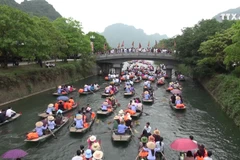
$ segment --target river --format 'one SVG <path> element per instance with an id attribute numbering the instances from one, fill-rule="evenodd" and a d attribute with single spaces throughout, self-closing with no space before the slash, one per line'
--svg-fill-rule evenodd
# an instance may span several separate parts
<path id="1" fill-rule="evenodd" d="M 240 141 L 240 131 L 234 124 L 232 120 L 227 117 L 220 107 L 201 85 L 187 78 L 187 81 L 181 83 L 183 87 L 183 98 L 188 107 L 186 112 L 182 113 L 177 112 L 171 109 L 168 103 L 169 93 L 165 92 L 165 86 L 155 87 L 155 94 L 157 99 L 153 105 L 145 105 L 144 111 L 150 114 L 148 117 L 144 113 L 139 120 L 139 125 L 134 128 L 135 132 L 135 137 L 128 143 L 112 143 L 110 133 L 100 134 L 96 136 L 101 139 L 105 155 L 105 160 L 133 160 L 137 157 L 138 138 L 146 122 L 150 121 L 152 129 L 158 128 L 163 136 L 165 145 L 165 155 L 167 160 L 177 160 L 179 153 L 170 149 L 169 144 L 177 138 L 182 137 L 188 137 L 192 134 L 197 142 L 205 145 L 207 149 L 213 151 L 213 160 L 239 160 L 240 155 L 239 151 Z M 12 106 L 15 111 L 22 112 L 22 116 L 15 121 L 6 125 L 0 127 L 0 154 L 14 148 L 20 148 L 26 150 L 30 154 L 23 159 L 26 160 L 69 160 L 74 156 L 77 149 L 79 149 L 80 144 L 86 145 L 86 138 L 90 135 L 106 131 L 113 125 L 107 123 L 113 119 L 114 114 L 109 117 L 95 121 L 90 131 L 82 135 L 74 135 L 69 133 L 68 129 L 69 123 L 60 130 L 56 135 L 57 139 L 52 137 L 43 142 L 34 144 L 24 142 L 25 133 L 31 130 L 35 127 L 35 122 L 39 120 L 37 113 L 42 112 L 49 103 L 53 102 L 56 98 L 50 94 L 55 90 L 51 90 L 13 103 L 2 107 Z M 100 95 L 107 83 L 103 77 L 94 76 L 75 83 L 74 86 L 80 88 L 86 83 L 91 83 L 98 82 L 103 88 L 95 94 L 86 96 L 79 96 L 77 92 L 70 94 L 80 103 L 80 107 L 84 106 L 89 103 L 93 109 L 99 107 L 103 100 Z M 122 85 L 120 91 L 116 96 L 121 105 L 117 110 L 125 109 L 130 99 L 124 98 L 122 93 Z M 135 88 L 139 96 L 142 92 L 143 83 L 135 84 Z M 69 116 L 77 111 L 74 111 L 67 116 Z"/>

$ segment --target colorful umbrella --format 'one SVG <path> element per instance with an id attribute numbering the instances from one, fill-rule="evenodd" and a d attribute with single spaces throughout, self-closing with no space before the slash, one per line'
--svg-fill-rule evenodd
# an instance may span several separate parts
<path id="1" fill-rule="evenodd" d="M 57 100 L 68 101 L 70 99 L 66 96 L 59 96 L 57 99 Z"/>
<path id="2" fill-rule="evenodd" d="M 25 157 L 28 153 L 20 149 L 12 149 L 14 150 L 10 150 L 5 153 L 1 156 L 3 159 L 13 159 Z"/>
<path id="3" fill-rule="evenodd" d="M 181 94 L 183 92 L 181 90 L 177 89 L 173 89 L 172 91 L 171 89 L 171 93 L 176 94 Z"/>
<path id="4" fill-rule="evenodd" d="M 181 138 L 176 140 L 170 144 L 171 149 L 178 151 L 185 152 L 190 151 L 188 150 L 193 150 L 198 148 L 197 144 L 192 141 L 191 139 L 185 138 Z"/>

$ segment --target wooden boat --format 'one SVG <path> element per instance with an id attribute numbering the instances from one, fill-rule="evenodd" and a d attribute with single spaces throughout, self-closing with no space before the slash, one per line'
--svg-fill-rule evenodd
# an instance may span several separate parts
<path id="1" fill-rule="evenodd" d="M 124 92 L 124 96 L 131 96 L 135 95 L 135 92 Z"/>
<path id="2" fill-rule="evenodd" d="M 135 119 L 136 119 L 140 117 L 142 115 L 143 111 L 143 106 L 142 109 L 140 112 L 137 112 L 133 115 L 130 116 Z"/>
<path id="3" fill-rule="evenodd" d="M 112 94 L 108 94 L 104 92 L 102 93 L 102 97 L 110 97 L 118 93 L 119 90 L 116 91 L 116 92 Z"/>
<path id="4" fill-rule="evenodd" d="M 69 131 L 72 133 L 84 133 L 88 131 L 90 129 L 94 122 L 96 118 L 96 116 L 91 120 L 93 121 L 89 122 L 89 126 L 86 128 L 80 129 L 76 129 L 75 127 L 74 120 L 73 122 L 69 128 Z"/>
<path id="5" fill-rule="evenodd" d="M 170 101 L 172 100 L 169 100 L 169 104 L 171 108 L 175 110 L 182 111 L 186 110 L 186 105 L 182 108 L 177 108 L 176 105 L 175 105 Z"/>
<path id="6" fill-rule="evenodd" d="M 100 90 L 100 88 L 99 86 L 96 90 L 92 91 L 85 91 L 81 93 L 79 92 L 80 95 L 85 95 L 92 94 Z"/>
<path id="7" fill-rule="evenodd" d="M 36 142 L 44 140 L 49 137 L 53 135 L 52 134 L 53 132 L 53 134 L 60 130 L 68 121 L 69 119 L 67 117 L 63 117 L 63 123 L 53 130 L 52 131 L 52 132 L 51 134 L 49 131 L 49 133 L 42 136 L 38 138 L 30 140 L 26 139 L 23 141 L 28 142 Z"/>
<path id="8" fill-rule="evenodd" d="M 148 100 L 147 100 L 143 98 L 142 101 L 144 103 L 153 103 L 154 102 L 154 98 L 152 97 Z"/>
<path id="9" fill-rule="evenodd" d="M 62 96 L 67 95 L 71 93 L 76 91 L 76 88 L 73 88 L 73 90 L 69 92 L 61 94 L 56 93 L 58 92 L 53 93 L 53 96 Z"/>
<path id="10" fill-rule="evenodd" d="M 185 81 L 185 77 L 179 78 L 181 77 L 178 78 L 177 76 L 177 80 L 180 81 Z"/>
<path id="11" fill-rule="evenodd" d="M 0 127 L 1 126 L 8 123 L 13 121 L 20 117 L 22 115 L 20 113 L 16 113 L 16 115 L 7 120 L 3 121 L 5 122 L 0 123 Z"/>
<path id="12" fill-rule="evenodd" d="M 69 112 L 77 108 L 78 104 L 76 102 L 72 107 L 72 109 L 70 110 L 64 110 L 62 114 L 68 113 Z M 42 118 L 46 118 L 50 115 L 46 113 L 46 109 L 43 113 L 39 113 L 38 116 Z"/>
<path id="13" fill-rule="evenodd" d="M 158 80 L 157 83 L 157 85 L 164 85 L 166 83 L 160 80 Z"/>
<path id="14" fill-rule="evenodd" d="M 131 140 L 132 134 L 133 133 L 128 134 L 128 133 L 123 134 L 125 135 L 117 135 L 113 130 L 112 133 L 112 140 L 116 142 L 127 142 Z"/>
<path id="15" fill-rule="evenodd" d="M 116 108 L 116 103 L 113 107 L 112 105 L 112 110 L 110 111 L 103 111 L 100 109 L 98 109 L 97 114 L 98 115 L 108 116 L 108 115 L 112 114 L 117 107 Z"/>

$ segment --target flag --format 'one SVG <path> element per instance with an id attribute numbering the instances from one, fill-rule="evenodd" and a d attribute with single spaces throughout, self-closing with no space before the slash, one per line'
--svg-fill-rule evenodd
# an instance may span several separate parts
<path id="1" fill-rule="evenodd" d="M 121 47 L 124 47 L 124 42 L 123 40 Z"/>
<path id="2" fill-rule="evenodd" d="M 142 47 L 140 42 L 139 44 L 139 48 L 141 48 Z"/>
<path id="3" fill-rule="evenodd" d="M 176 41 L 174 39 L 174 47 L 176 47 Z"/>
<path id="4" fill-rule="evenodd" d="M 106 42 L 104 45 L 104 50 L 106 50 L 107 46 Z"/>
<path id="5" fill-rule="evenodd" d="M 117 48 L 119 49 L 120 47 L 120 43 L 119 43 Z"/>
<path id="6" fill-rule="evenodd" d="M 134 48 L 134 40 L 132 43 L 132 47 Z"/>
<path id="7" fill-rule="evenodd" d="M 157 46 L 157 40 L 155 40 L 155 46 Z"/>
<path id="8" fill-rule="evenodd" d="M 150 40 L 148 43 L 148 49 L 150 46 Z"/>

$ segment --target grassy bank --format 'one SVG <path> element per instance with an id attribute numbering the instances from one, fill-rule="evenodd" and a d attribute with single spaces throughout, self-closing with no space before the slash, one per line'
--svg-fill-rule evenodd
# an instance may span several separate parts
<path id="1" fill-rule="evenodd" d="M 14 99 L 18 99 L 25 96 L 51 88 L 58 86 L 59 84 L 72 83 L 77 80 L 81 79 L 87 76 L 95 74 L 95 66 L 87 66 L 84 70 L 81 63 L 82 62 L 69 62 L 67 63 L 57 63 L 57 66 L 53 68 L 40 68 L 38 65 L 20 66 L 17 68 L 12 67 L 6 70 L 0 70 L 0 92 L 3 94 L 0 94 L 0 104 L 3 103 L 14 100 Z"/>
<path id="2" fill-rule="evenodd" d="M 221 106 L 221 107 L 226 114 L 231 118 L 232 118 L 237 126 L 240 126 L 240 83 L 239 78 L 236 77 L 232 75 L 225 75 L 221 74 L 208 79 L 201 80 L 202 85 L 206 88 L 205 89 L 209 91 L 210 93 L 216 100 Z"/>

